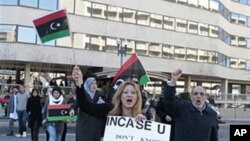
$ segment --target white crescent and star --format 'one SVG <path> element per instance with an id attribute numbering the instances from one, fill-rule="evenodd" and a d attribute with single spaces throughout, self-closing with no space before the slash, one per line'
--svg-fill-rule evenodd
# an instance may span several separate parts
<path id="1" fill-rule="evenodd" d="M 65 110 L 61 110 L 61 115 L 67 115 L 69 113 Z"/>
<path id="2" fill-rule="evenodd" d="M 61 25 L 62 24 L 58 23 L 52 22 L 50 25 L 51 30 L 57 30 Z"/>

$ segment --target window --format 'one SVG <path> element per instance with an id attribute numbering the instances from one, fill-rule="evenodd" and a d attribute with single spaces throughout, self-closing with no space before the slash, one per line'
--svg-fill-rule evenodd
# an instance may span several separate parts
<path id="1" fill-rule="evenodd" d="M 149 56 L 153 56 L 160 57 L 161 55 L 161 45 L 157 43 L 150 43 L 149 46 Z"/>
<path id="2" fill-rule="evenodd" d="M 162 28 L 162 24 L 163 16 L 154 14 L 151 14 L 150 17 L 150 25 L 151 27 Z"/>
<path id="3" fill-rule="evenodd" d="M 92 17 L 103 18 L 101 19 L 106 19 L 104 12 L 107 10 L 107 6 L 102 4 L 93 3 L 92 6 Z"/>
<path id="4" fill-rule="evenodd" d="M 215 11 L 218 12 L 219 10 L 219 4 L 218 0 L 210 0 L 209 6 L 210 4 L 210 9 L 211 11 Z"/>
<path id="5" fill-rule="evenodd" d="M 244 37 L 238 37 L 238 46 L 241 47 L 247 47 L 247 39 Z"/>
<path id="6" fill-rule="evenodd" d="M 176 19 L 176 31 L 185 32 L 187 31 L 187 21 L 185 20 L 180 19 Z"/>
<path id="7" fill-rule="evenodd" d="M 36 43 L 36 30 L 35 32 L 34 28 L 29 27 L 25 27 L 19 26 L 18 29 L 18 37 L 17 35 L 18 42 L 31 43 Z"/>
<path id="8" fill-rule="evenodd" d="M 198 62 L 208 62 L 208 55 L 207 51 L 202 50 L 198 50 Z"/>
<path id="9" fill-rule="evenodd" d="M 199 29 L 198 34 L 204 36 L 208 36 L 208 25 L 206 24 L 199 23 Z"/>
<path id="10" fill-rule="evenodd" d="M 117 52 L 118 51 L 116 38 L 107 37 L 106 40 L 106 52 Z"/>
<path id="11" fill-rule="evenodd" d="M 197 61 L 197 49 L 187 49 L 187 59 L 185 60 L 192 61 Z"/>
<path id="12" fill-rule="evenodd" d="M 137 14 L 136 18 L 137 20 L 137 24 L 141 25 L 145 25 L 148 26 L 149 24 L 149 18 L 150 20 L 149 16 L 150 17 L 149 13 L 143 12 L 138 11 Z"/>
<path id="13" fill-rule="evenodd" d="M 59 9 L 66 8 L 67 10 L 67 12 L 72 13 L 74 12 L 74 1 L 72 0 L 58 0 L 59 4 Z"/>
<path id="14" fill-rule="evenodd" d="M 12 25 L 0 25 L 0 41 L 13 42 L 17 41 L 16 40 L 15 36 L 16 32 L 16 26 Z"/>
<path id="15" fill-rule="evenodd" d="M 17 5 L 17 1 L 19 0 L 0 0 L 0 5 Z"/>
<path id="16" fill-rule="evenodd" d="M 99 51 L 103 50 L 102 49 L 105 44 L 105 40 L 103 40 L 101 36 L 93 35 L 90 37 L 90 44 L 91 42 L 89 50 Z"/>
<path id="17" fill-rule="evenodd" d="M 246 69 L 249 70 L 250 70 L 250 60 L 247 60 L 246 63 Z"/>
<path id="18" fill-rule="evenodd" d="M 136 53 L 138 53 L 138 55 L 148 55 L 148 43 L 144 42 L 136 41 Z"/>
<path id="19" fill-rule="evenodd" d="M 218 62 L 218 53 L 214 52 L 208 51 L 208 63 L 214 63 L 214 64 Z"/>
<path id="20" fill-rule="evenodd" d="M 123 15 L 122 13 L 123 21 L 123 22 L 132 23 L 136 23 L 135 14 L 136 16 L 136 11 L 128 9 L 123 9 Z"/>
<path id="21" fill-rule="evenodd" d="M 48 10 L 52 10 L 53 11 L 57 9 L 57 0 L 39 0 L 39 8 Z"/>
<path id="22" fill-rule="evenodd" d="M 75 9 L 75 14 L 81 15 L 89 17 L 91 16 L 91 2 L 80 0 L 76 0 Z"/>
<path id="23" fill-rule="evenodd" d="M 166 29 L 175 30 L 175 19 L 170 17 L 165 17 L 164 15 L 164 20 L 163 25 L 165 30 Z"/>
<path id="24" fill-rule="evenodd" d="M 120 21 L 122 21 L 122 8 L 113 6 L 108 6 L 108 11 L 105 11 L 106 18 L 107 16 L 109 20 Z"/>
<path id="25" fill-rule="evenodd" d="M 38 7 L 38 0 L 20 0 L 20 5 L 34 7 Z"/>
<path id="26" fill-rule="evenodd" d="M 163 45 L 162 50 L 162 56 L 166 58 L 174 58 L 174 46 L 167 45 Z"/>
<path id="27" fill-rule="evenodd" d="M 56 45 L 59 46 L 68 47 L 72 47 L 72 44 L 71 37 L 69 36 L 67 37 L 60 38 L 56 40 Z"/>
<path id="28" fill-rule="evenodd" d="M 239 17 L 238 24 L 241 25 L 245 26 L 247 22 L 247 17 L 243 15 L 239 15 Z"/>
<path id="29" fill-rule="evenodd" d="M 238 68 L 238 65 L 239 61 L 238 63 L 239 60 L 235 58 L 231 58 L 230 61 L 230 68 Z"/>
<path id="30" fill-rule="evenodd" d="M 244 59 L 239 59 L 238 66 L 239 69 L 246 69 L 246 60 Z"/>
<path id="31" fill-rule="evenodd" d="M 183 60 L 187 59 L 186 58 L 186 48 L 180 47 L 175 46 L 174 51 L 174 59 Z"/>
<path id="32" fill-rule="evenodd" d="M 192 6 L 197 7 L 198 5 L 198 0 L 188 0 L 188 4 Z"/>
<path id="33" fill-rule="evenodd" d="M 219 28 L 216 26 L 209 25 L 209 36 L 212 37 L 216 37 L 216 39 L 219 35 Z"/>
<path id="34" fill-rule="evenodd" d="M 247 48 L 250 48 L 250 38 L 247 38 Z"/>
<path id="35" fill-rule="evenodd" d="M 229 67 L 230 58 L 224 55 L 219 53 L 218 56 L 218 64 L 225 67 Z"/>
<path id="36" fill-rule="evenodd" d="M 248 3 L 247 0 L 239 0 L 239 2 L 243 4 L 247 4 Z"/>
<path id="37" fill-rule="evenodd" d="M 209 3 L 208 5 L 209 0 L 199 0 L 199 4 L 198 2 L 199 7 L 206 9 L 208 9 L 208 7 Z"/>
<path id="38" fill-rule="evenodd" d="M 42 45 L 55 46 L 55 40 L 52 40 L 45 43 L 41 43 L 40 37 L 38 36 L 36 36 L 37 42 L 37 44 L 41 44 L 39 45 L 43 44 Z"/>
<path id="39" fill-rule="evenodd" d="M 230 38 L 230 45 L 233 46 L 238 46 L 237 37 L 233 35 L 231 35 Z"/>
<path id="40" fill-rule="evenodd" d="M 247 26 L 249 26 L 250 28 L 250 16 L 248 16 L 247 21 Z"/>
<path id="41" fill-rule="evenodd" d="M 91 38 L 86 37 L 86 34 L 84 34 L 74 33 L 73 36 L 74 36 L 73 40 L 74 38 L 73 44 L 75 48 L 79 48 L 83 49 L 87 48 L 88 45 L 89 47 L 90 39 Z"/>
<path id="42" fill-rule="evenodd" d="M 197 34 L 198 32 L 198 23 L 194 22 L 192 22 L 188 21 L 188 33 L 190 33 Z"/>
<path id="43" fill-rule="evenodd" d="M 236 24 L 238 24 L 239 16 L 239 14 L 232 13 L 231 16 L 231 21 L 229 22 Z"/>

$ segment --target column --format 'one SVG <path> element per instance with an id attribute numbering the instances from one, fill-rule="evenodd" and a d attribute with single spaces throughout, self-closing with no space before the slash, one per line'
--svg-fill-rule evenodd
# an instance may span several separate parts
<path id="1" fill-rule="evenodd" d="M 184 82 L 185 80 L 184 88 L 184 92 L 191 92 L 191 76 L 186 76 Z"/>
<path id="2" fill-rule="evenodd" d="M 21 83 L 20 76 L 20 69 L 18 67 L 16 70 L 16 84 L 20 84 Z"/>
<path id="3" fill-rule="evenodd" d="M 226 104 L 228 93 L 228 80 L 227 79 L 223 79 L 221 85 L 221 97 L 224 102 L 225 100 L 224 107 L 225 109 L 227 106 L 227 102 Z"/>
<path id="4" fill-rule="evenodd" d="M 25 76 L 24 80 L 25 90 L 27 92 L 29 92 L 30 84 L 30 77 L 31 65 L 29 64 L 25 64 Z"/>

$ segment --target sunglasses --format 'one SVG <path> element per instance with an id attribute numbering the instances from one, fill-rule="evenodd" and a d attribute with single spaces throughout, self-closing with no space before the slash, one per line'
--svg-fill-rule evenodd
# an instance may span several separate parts
<path id="1" fill-rule="evenodd" d="M 192 94 L 196 95 L 200 94 L 202 96 L 206 95 L 202 92 L 195 92 Z"/>

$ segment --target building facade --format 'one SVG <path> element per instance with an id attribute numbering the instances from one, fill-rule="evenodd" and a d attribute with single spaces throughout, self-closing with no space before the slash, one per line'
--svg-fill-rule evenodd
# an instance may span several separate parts
<path id="1" fill-rule="evenodd" d="M 129 57 L 129 55 L 135 52 L 139 55 L 140 59 L 146 70 L 154 74 L 163 74 L 157 77 L 161 80 L 166 79 L 162 75 L 167 74 L 178 68 L 182 69 L 184 74 L 179 84 L 178 91 L 189 91 L 194 85 L 202 85 L 208 88 L 208 93 L 213 94 L 232 94 L 246 94 L 250 92 L 250 0 L 141 0 L 123 0 L 121 1 L 115 0 L 7 0 L 2 0 L 0 3 L 1 18 L 0 19 L 0 51 L 1 69 L 19 69 L 25 71 L 25 83 L 28 84 L 29 78 L 28 74 L 33 71 L 48 71 L 48 69 L 59 71 L 67 70 L 70 75 L 71 68 L 76 64 L 83 67 L 98 67 L 106 69 L 118 69 L 120 66 L 120 58 L 117 54 L 117 39 L 119 38 L 122 46 L 127 45 L 127 55 L 123 60 Z M 32 21 L 53 11 L 64 8 L 67 9 L 71 33 L 71 37 L 67 37 L 52 41 L 42 45 L 37 35 L 34 27 Z"/>

